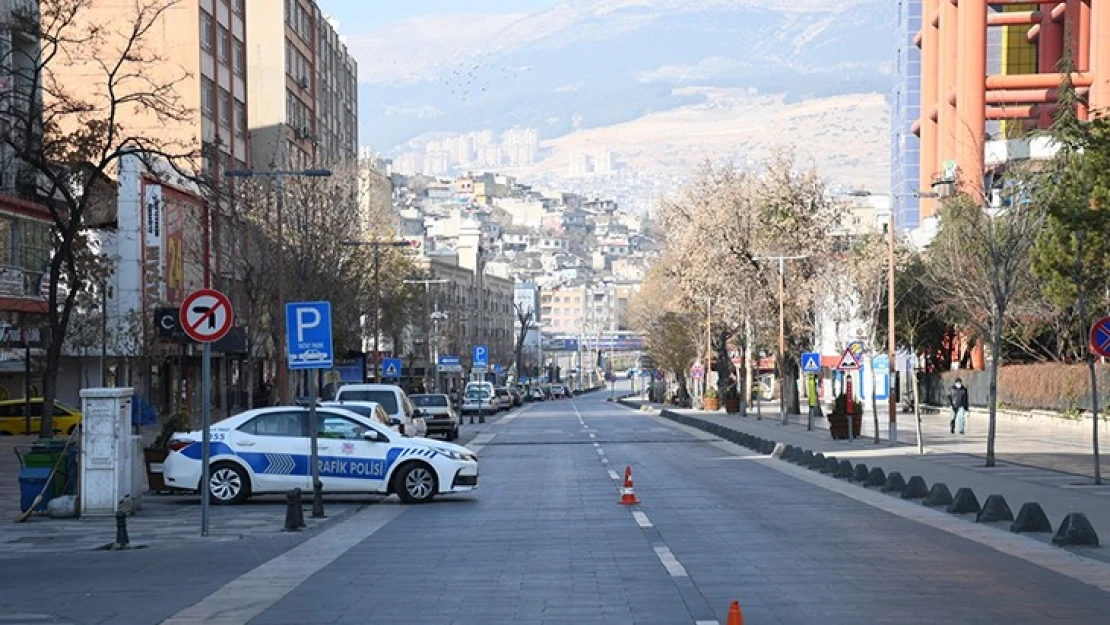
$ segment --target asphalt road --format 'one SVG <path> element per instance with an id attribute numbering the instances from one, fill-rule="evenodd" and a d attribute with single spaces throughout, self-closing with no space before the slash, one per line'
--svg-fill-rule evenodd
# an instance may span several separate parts
<path id="1" fill-rule="evenodd" d="M 97 552 L 54 559 L 7 560 L 0 574 L 0 624 L 57 622 L 138 624 L 163 622 L 277 625 L 332 623 L 432 624 L 563 623 L 726 624 L 729 602 L 740 600 L 746 623 L 1106 623 L 1110 594 L 968 539 L 881 510 L 772 468 L 766 459 L 735 453 L 694 433 L 604 401 L 608 392 L 572 400 L 541 403 L 478 429 L 473 445 L 481 446 L 482 488 L 472 495 L 447 497 L 425 506 L 401 506 L 392 498 L 371 504 L 340 523 L 310 535 L 122 553 Z M 639 506 L 620 506 L 617 476 L 631 466 Z M 33 614 L 58 616 L 59 621 L 31 620 Z"/>

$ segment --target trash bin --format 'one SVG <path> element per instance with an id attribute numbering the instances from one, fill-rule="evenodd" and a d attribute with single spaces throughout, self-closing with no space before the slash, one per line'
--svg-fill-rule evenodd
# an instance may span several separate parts
<path id="1" fill-rule="evenodd" d="M 40 439 L 33 443 L 28 451 L 23 452 L 20 456 L 23 468 L 44 468 L 50 470 L 57 466 L 52 483 L 51 495 L 56 496 L 67 494 L 74 494 L 76 489 L 77 466 L 77 445 L 71 445 L 66 449 L 67 438 Z M 64 452 L 66 458 L 60 460 Z"/>
<path id="2" fill-rule="evenodd" d="M 53 497 L 52 489 L 48 488 L 44 491 L 44 487 L 50 478 L 51 468 L 29 467 L 21 469 L 19 476 L 21 500 L 20 511 L 25 512 L 31 508 L 37 496 L 42 492 L 42 500 L 35 508 L 35 512 L 44 512 L 47 508 L 47 504 Z"/>

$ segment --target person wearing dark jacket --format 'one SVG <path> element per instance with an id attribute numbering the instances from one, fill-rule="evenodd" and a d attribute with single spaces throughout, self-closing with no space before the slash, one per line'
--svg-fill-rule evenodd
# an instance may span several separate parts
<path id="1" fill-rule="evenodd" d="M 950 392 L 950 402 L 952 410 L 952 417 L 950 421 L 950 432 L 955 433 L 958 425 L 960 435 L 965 433 L 965 423 L 969 408 L 968 390 L 963 386 L 962 379 L 957 378 Z"/>

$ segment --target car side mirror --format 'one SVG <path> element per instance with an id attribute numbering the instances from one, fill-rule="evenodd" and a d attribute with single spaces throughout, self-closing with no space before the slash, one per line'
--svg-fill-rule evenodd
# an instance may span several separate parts
<path id="1" fill-rule="evenodd" d="M 390 424 L 394 426 L 397 426 L 402 425 L 402 420 L 398 417 L 390 417 Z"/>
<path id="2" fill-rule="evenodd" d="M 363 439 L 369 442 L 386 442 L 385 437 L 377 431 L 373 430 L 368 431 L 363 433 Z"/>
<path id="3" fill-rule="evenodd" d="M 416 418 L 420 418 L 424 416 L 424 414 L 423 410 L 419 409 L 414 409 L 412 417 Z"/>

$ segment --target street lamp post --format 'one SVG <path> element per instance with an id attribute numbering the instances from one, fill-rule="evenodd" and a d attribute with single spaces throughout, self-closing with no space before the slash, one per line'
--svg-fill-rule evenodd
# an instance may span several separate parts
<path id="1" fill-rule="evenodd" d="M 264 177 L 275 179 L 278 250 L 278 273 L 280 277 L 277 283 L 279 305 L 278 310 L 278 327 L 284 329 L 285 325 L 284 310 L 284 290 L 285 264 L 283 229 L 284 195 L 284 180 L 286 176 L 319 178 L 332 176 L 332 171 L 327 169 L 288 170 L 284 169 L 256 170 L 250 169 L 229 169 L 224 171 L 224 176 L 230 178 L 241 178 Z M 277 382 L 279 403 L 288 403 L 288 398 L 286 362 L 287 355 L 284 330 L 277 333 Z"/>
<path id="2" fill-rule="evenodd" d="M 892 201 L 888 217 L 887 228 L 887 270 L 888 326 L 887 347 L 890 379 L 888 394 L 888 441 L 892 444 L 896 444 L 898 439 L 897 428 L 897 405 L 893 393 L 893 377 L 897 372 L 896 361 L 895 306 L 895 213 Z M 907 197 L 926 198 L 938 198 L 939 194 L 932 192 L 922 192 L 887 194 L 874 194 L 869 191 L 863 190 L 854 192 L 849 195 L 864 197 L 874 195 L 886 196 L 895 199 Z M 918 436 L 918 447 L 922 449 L 921 431 L 919 427 Z M 916 376 L 916 360 L 915 367 L 908 375 Z M 878 443 L 878 435 L 876 431 L 876 443 Z"/>
<path id="3" fill-rule="evenodd" d="M 784 364 L 785 354 L 785 332 L 784 309 L 784 277 L 786 260 L 796 260 L 808 258 L 808 255 L 798 255 L 792 256 L 778 255 L 756 258 L 752 260 L 777 260 L 779 267 L 778 294 L 779 314 L 779 350 L 776 359 L 776 365 L 778 369 L 780 388 L 780 417 L 782 425 L 787 425 L 788 421 L 785 406 L 785 386 L 783 382 L 785 378 L 785 368 Z"/>
<path id="4" fill-rule="evenodd" d="M 342 245 L 352 247 L 373 247 L 373 303 L 374 313 L 372 318 L 374 379 L 375 383 L 381 383 L 380 351 L 379 347 L 381 302 L 380 301 L 380 248 L 385 247 L 395 248 L 402 247 L 409 247 L 413 244 L 406 240 L 386 239 L 376 239 L 369 241 L 356 241 L 352 240 L 342 241 Z"/>

